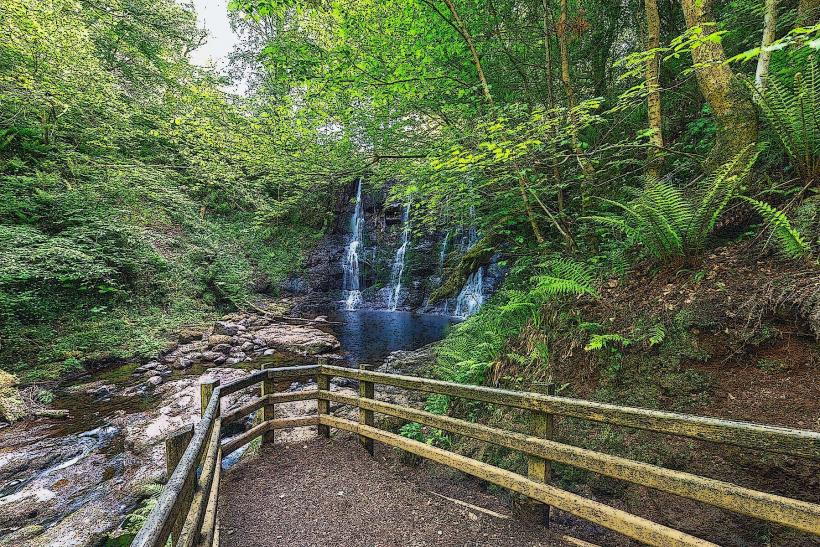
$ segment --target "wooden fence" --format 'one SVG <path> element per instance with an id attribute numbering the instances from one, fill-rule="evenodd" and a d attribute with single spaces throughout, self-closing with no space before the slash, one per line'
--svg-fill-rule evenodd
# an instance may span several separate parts
<path id="1" fill-rule="evenodd" d="M 372 453 L 375 440 L 456 469 L 533 499 L 548 520 L 550 505 L 650 545 L 713 545 L 696 537 L 550 485 L 550 462 L 557 462 L 698 501 L 724 509 L 820 536 L 820 505 L 755 490 L 724 482 L 553 441 L 553 418 L 557 415 L 783 454 L 820 461 L 820 433 L 788 428 L 613 405 L 555 396 L 550 393 L 521 392 L 375 372 L 362 365 L 358 370 L 327 365 L 320 360 L 320 365 L 266 369 L 222 387 L 218 383 L 202 384 L 202 417 L 197 425 L 171 435 L 166 444 L 169 479 L 154 509 L 132 544 L 136 546 L 164 546 L 170 536 L 174 545 L 219 545 L 217 505 L 221 458 L 262 435 L 262 443 L 273 442 L 273 430 L 316 425 L 320 434 L 329 437 L 331 428 L 359 434 L 360 442 Z M 509 431 L 374 399 L 374 384 L 438 394 L 530 411 L 529 434 Z M 395 417 L 522 452 L 529 458 L 527 477 L 374 427 L 374 413 Z M 223 416 L 220 411 L 220 398 L 261 382 L 261 397 Z M 274 420 L 274 404 L 317 399 L 317 415 Z M 228 441 L 220 442 L 221 425 L 245 418 L 255 412 L 256 426 Z M 275 382 L 315 377 L 317 389 L 276 394 Z M 333 376 L 359 381 L 358 397 L 329 389 Z M 358 422 L 330 415 L 330 402 L 358 407 Z"/>

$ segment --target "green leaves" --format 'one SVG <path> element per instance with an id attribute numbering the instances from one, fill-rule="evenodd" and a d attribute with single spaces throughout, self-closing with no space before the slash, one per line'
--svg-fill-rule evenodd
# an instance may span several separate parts
<path id="1" fill-rule="evenodd" d="M 627 244 L 639 244 L 651 256 L 663 263 L 669 263 L 678 259 L 696 256 L 704 250 L 707 239 L 730 200 L 736 195 L 741 185 L 748 175 L 758 156 L 751 146 L 701 181 L 697 189 L 686 194 L 678 187 L 666 181 L 649 181 L 633 201 L 626 203 L 601 198 L 601 201 L 614 207 L 622 212 L 620 216 L 604 215 L 593 215 L 582 218 L 616 229 L 627 235 Z"/>
<path id="2" fill-rule="evenodd" d="M 740 197 L 751 205 L 761 216 L 770 228 L 778 243 L 778 249 L 788 258 L 795 259 L 807 256 L 811 250 L 809 244 L 805 241 L 801 235 L 791 224 L 789 220 L 783 212 L 764 202 L 743 196 Z"/>

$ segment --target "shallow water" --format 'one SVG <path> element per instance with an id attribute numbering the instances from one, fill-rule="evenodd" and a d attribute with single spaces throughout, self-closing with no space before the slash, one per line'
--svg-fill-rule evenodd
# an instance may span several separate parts
<path id="1" fill-rule="evenodd" d="M 440 340 L 446 336 L 448 330 L 457 320 L 448 316 L 433 314 L 416 314 L 409 312 L 378 310 L 359 310 L 355 311 L 338 311 L 329 315 L 328 319 L 339 324 L 333 324 L 331 329 L 338 338 L 345 353 L 346 361 L 352 365 L 363 363 L 380 364 L 391 352 L 399 350 L 414 350 L 431 343 Z"/>

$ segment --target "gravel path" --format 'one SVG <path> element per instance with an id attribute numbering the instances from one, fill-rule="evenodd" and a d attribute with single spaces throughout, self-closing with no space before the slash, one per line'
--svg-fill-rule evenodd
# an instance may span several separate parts
<path id="1" fill-rule="evenodd" d="M 405 479 L 387 465 L 385 455 L 378 452 L 390 450 L 377 445 L 376 459 L 370 458 L 353 437 L 340 437 L 332 440 L 314 439 L 302 443 L 282 445 L 263 449 L 259 457 L 246 459 L 224 474 L 220 496 L 221 545 L 242 547 L 257 546 L 310 546 L 327 545 L 343 547 L 435 546 L 548 546 L 569 545 L 542 527 L 511 519 L 498 518 L 443 499 L 422 488 L 414 481 Z"/>

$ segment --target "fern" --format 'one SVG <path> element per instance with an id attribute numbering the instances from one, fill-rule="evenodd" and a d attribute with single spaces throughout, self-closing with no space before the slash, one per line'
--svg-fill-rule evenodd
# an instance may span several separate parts
<path id="1" fill-rule="evenodd" d="M 591 269 L 585 264 L 569 259 L 555 259 L 541 265 L 546 271 L 545 275 L 534 276 L 532 279 L 534 286 L 530 293 L 545 300 L 550 298 L 577 295 L 589 295 L 597 298 L 597 293 L 594 288 L 594 275 Z"/>
<path id="2" fill-rule="evenodd" d="M 785 151 L 802 180 L 816 184 L 820 177 L 820 72 L 816 58 L 810 57 L 806 73 L 796 73 L 792 87 L 787 85 L 775 78 L 770 78 L 764 90 L 760 90 L 750 82 L 746 82 L 753 93 L 767 123 Z"/>
<path id="3" fill-rule="evenodd" d="M 592 351 L 604 349 L 611 343 L 618 343 L 625 347 L 629 346 L 633 341 L 618 334 L 592 334 L 589 343 L 584 347 L 585 351 Z"/>
<path id="4" fill-rule="evenodd" d="M 662 325 L 658 324 L 653 329 L 652 333 L 648 339 L 650 347 L 653 347 L 658 344 L 662 343 L 666 336 L 666 330 Z"/>
<path id="5" fill-rule="evenodd" d="M 583 217 L 588 220 L 617 229 L 627 235 L 627 243 L 633 242 L 639 244 L 651 256 L 666 263 L 678 258 L 702 252 L 708 237 L 714 229 L 718 219 L 748 174 L 757 158 L 752 147 L 748 147 L 729 162 L 719 168 L 702 182 L 691 198 L 687 198 L 680 189 L 666 181 L 651 181 L 628 204 L 602 198 L 602 201 L 621 211 L 620 216 L 602 215 Z"/>
<path id="6" fill-rule="evenodd" d="M 768 203 L 746 197 L 742 197 L 746 202 L 750 203 L 767 224 L 772 227 L 773 234 L 779 243 L 779 248 L 782 253 L 788 257 L 793 259 L 805 256 L 810 252 L 809 244 L 803 239 L 801 235 L 791 224 L 785 213 L 773 207 Z"/>

